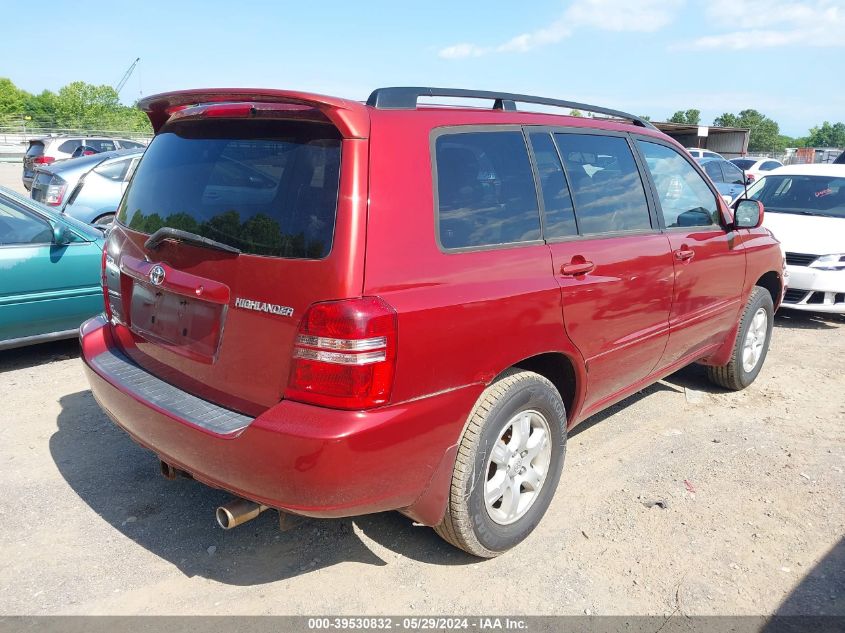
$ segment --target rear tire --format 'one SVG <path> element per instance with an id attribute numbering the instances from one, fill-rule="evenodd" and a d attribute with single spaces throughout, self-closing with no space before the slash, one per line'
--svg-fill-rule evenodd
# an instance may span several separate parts
<path id="1" fill-rule="evenodd" d="M 530 534 L 545 514 L 558 485 L 565 454 L 566 434 L 566 413 L 559 392 L 549 380 L 533 372 L 512 370 L 504 374 L 484 391 L 478 401 L 459 444 L 445 516 L 435 530 L 444 540 L 473 555 L 484 558 L 494 557 L 516 545 Z"/>
<path id="2" fill-rule="evenodd" d="M 742 314 L 731 360 L 725 366 L 707 366 L 707 377 L 714 383 L 727 389 L 736 391 L 744 389 L 756 379 L 766 358 L 772 333 L 774 310 L 771 296 L 767 290 L 756 285 Z"/>

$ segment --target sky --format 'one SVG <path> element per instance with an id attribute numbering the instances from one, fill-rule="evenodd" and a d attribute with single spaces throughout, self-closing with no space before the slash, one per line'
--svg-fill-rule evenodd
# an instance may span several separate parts
<path id="1" fill-rule="evenodd" d="M 845 121 L 845 0 L 623 0 L 439 1 L 411 2 L 376 0 L 301 2 L 250 0 L 242 2 L 209 0 L 199 3 L 150 0 L 140 3 L 54 0 L 46 10 L 33 12 L 31 1 L 6 0 L 0 73 L 28 91 L 55 90 L 73 80 L 115 85 L 136 56 L 142 59 L 120 96 L 124 102 L 167 90 L 202 87 L 260 87 L 302 90 L 362 100 L 377 86 L 420 85 L 520 92 L 594 104 L 666 121 L 674 111 L 698 108 L 706 125 L 720 114 L 753 107 L 779 122 L 782 133 L 800 137 L 824 121 Z M 50 20 L 26 28 L 46 15 Z"/>

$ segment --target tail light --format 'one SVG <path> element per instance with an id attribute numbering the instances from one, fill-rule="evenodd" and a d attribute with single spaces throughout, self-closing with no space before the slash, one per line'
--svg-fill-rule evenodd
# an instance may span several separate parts
<path id="1" fill-rule="evenodd" d="M 61 178 L 54 175 L 48 185 L 45 196 L 44 202 L 49 205 L 54 206 L 61 205 L 65 193 L 67 189 L 67 182 Z"/>
<path id="2" fill-rule="evenodd" d="M 122 303 L 120 281 L 120 271 L 114 258 L 117 253 L 117 245 L 112 238 L 113 232 L 106 241 L 103 251 L 101 273 L 101 280 L 104 299 L 104 311 L 108 320 L 112 322 L 122 322 Z"/>
<path id="3" fill-rule="evenodd" d="M 749 184 L 755 181 L 756 177 L 754 174 L 746 174 L 746 176 L 748 184 Z"/>
<path id="4" fill-rule="evenodd" d="M 34 158 L 32 162 L 35 164 L 43 165 L 52 163 L 56 160 L 54 157 L 41 155 Z"/>
<path id="5" fill-rule="evenodd" d="M 389 402 L 395 373 L 397 342 L 397 315 L 394 309 L 377 296 L 354 299 L 313 304 L 305 314 L 300 325 L 293 353 L 293 362 L 285 398 L 318 405 L 341 409 L 366 409 Z"/>

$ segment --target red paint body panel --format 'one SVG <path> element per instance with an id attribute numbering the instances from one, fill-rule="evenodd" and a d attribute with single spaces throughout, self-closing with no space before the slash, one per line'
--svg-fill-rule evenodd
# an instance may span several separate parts
<path id="1" fill-rule="evenodd" d="M 142 246 L 147 236 L 116 224 L 110 240 L 125 269 L 121 284 L 143 284 L 153 262 L 167 269 L 166 290 L 187 298 L 201 286 L 207 302 L 220 307 L 221 333 L 218 353 L 195 356 L 156 340 L 129 322 L 110 324 L 96 317 L 81 329 L 83 356 L 94 395 L 111 417 L 136 440 L 203 482 L 278 508 L 307 515 L 330 517 L 397 509 L 426 524 L 437 524 L 443 516 L 458 444 L 467 419 L 484 387 L 505 370 L 537 355 L 554 355 L 571 366 L 573 379 L 568 427 L 690 362 L 727 363 L 736 335 L 737 317 L 754 285 L 765 275 L 773 275 L 782 288 L 783 256 L 767 229 L 662 231 L 525 244 L 461 252 L 443 252 L 436 241 L 431 145 L 432 131 L 448 125 L 530 125 L 609 130 L 665 139 L 659 132 L 613 121 L 522 112 L 436 107 L 394 111 L 374 109 L 352 101 L 289 91 L 234 89 L 185 91 L 146 98 L 142 103 L 157 131 L 172 116 L 242 116 L 244 103 L 287 108 L 301 118 L 331 122 L 343 135 L 340 190 L 333 248 L 325 260 L 298 260 L 227 254 L 167 241 L 151 253 Z M 365 411 L 343 411 L 282 400 L 299 319 L 312 302 L 378 296 L 397 312 L 396 366 L 390 404 Z M 120 349 L 144 369 L 183 390 L 256 419 L 234 436 L 219 436 L 179 419 L 115 386 L 117 382 L 93 369 L 90 360 L 112 346 Z M 233 308 L 235 296 L 292 307 L 294 318 Z M 583 274 L 561 274 L 561 267 L 593 262 Z M 228 111 L 191 105 L 233 103 Z M 692 259 L 676 259 L 677 250 L 694 251 Z M 720 200 L 726 227 L 732 214 Z"/>
<path id="2" fill-rule="evenodd" d="M 467 414 L 484 386 L 472 385 L 408 403 L 390 406 L 369 412 L 339 411 L 284 401 L 267 410 L 236 436 L 219 436 L 172 417 L 146 402 L 141 402 L 116 387 L 86 362 L 85 369 L 96 399 L 113 420 L 142 445 L 156 452 L 162 459 L 192 474 L 196 479 L 253 500 L 296 513 L 319 517 L 340 517 L 410 507 L 421 497 L 450 444 L 462 428 Z M 96 317 L 83 325 L 81 332 L 84 359 L 91 359 L 114 344 L 104 319 Z"/>

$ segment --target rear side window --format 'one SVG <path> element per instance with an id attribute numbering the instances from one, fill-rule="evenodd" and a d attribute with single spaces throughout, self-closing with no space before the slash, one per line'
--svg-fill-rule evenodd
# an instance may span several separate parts
<path id="1" fill-rule="evenodd" d="M 697 171 L 675 150 L 660 144 L 638 140 L 637 143 L 644 157 L 659 200 L 666 227 L 710 226 L 719 223 L 717 200 L 711 190 Z"/>
<path id="2" fill-rule="evenodd" d="M 116 181 L 120 181 L 124 180 L 132 159 L 131 158 L 112 162 L 108 162 L 95 167 L 94 172 L 110 180 Z"/>
<path id="3" fill-rule="evenodd" d="M 72 139 L 65 141 L 58 146 L 58 151 L 69 154 L 74 152 L 81 144 L 82 146 L 82 141 L 78 139 Z"/>
<path id="4" fill-rule="evenodd" d="M 562 167 L 559 156 L 551 135 L 547 133 L 532 133 L 530 136 L 539 175 L 544 208 L 544 221 L 545 237 L 550 238 L 568 237 L 577 235 L 577 227 L 570 193 Z"/>
<path id="5" fill-rule="evenodd" d="M 136 149 L 144 147 L 141 143 L 131 141 L 121 140 L 120 143 L 121 148 L 127 148 Z"/>
<path id="6" fill-rule="evenodd" d="M 445 248 L 462 248 L 495 245 L 538 240 L 540 236 L 540 219 L 534 179 L 523 135 L 520 131 L 497 131 L 448 134 L 439 135 L 435 143 L 438 204 L 438 226 L 440 243 Z"/>
<path id="7" fill-rule="evenodd" d="M 711 161 L 703 163 L 703 167 L 706 174 L 715 182 L 724 182 L 725 180 L 720 167 L 719 163 L 716 161 Z"/>
<path id="8" fill-rule="evenodd" d="M 775 161 L 766 161 L 761 165 L 760 170 L 763 171 L 770 171 L 774 169 L 778 168 L 782 166 L 779 162 Z"/>
<path id="9" fill-rule="evenodd" d="M 248 120 L 183 120 L 165 127 L 150 144 L 136 170 L 118 213 L 118 221 L 137 231 L 152 233 L 165 226 L 191 232 L 238 248 L 245 253 L 280 257 L 317 259 L 326 256 L 331 249 L 337 204 L 341 148 L 340 136 L 334 126 L 286 121 Z"/>
<path id="10" fill-rule="evenodd" d="M 725 182 L 733 184 L 743 184 L 744 182 L 742 171 L 736 166 L 729 162 L 722 162 L 722 167 L 725 177 Z"/>
<path id="11" fill-rule="evenodd" d="M 592 234 L 651 229 L 651 222 L 645 192 L 633 155 L 626 140 L 620 137 L 580 134 L 558 133 L 555 137 L 572 189 L 579 230 L 583 234 Z"/>

